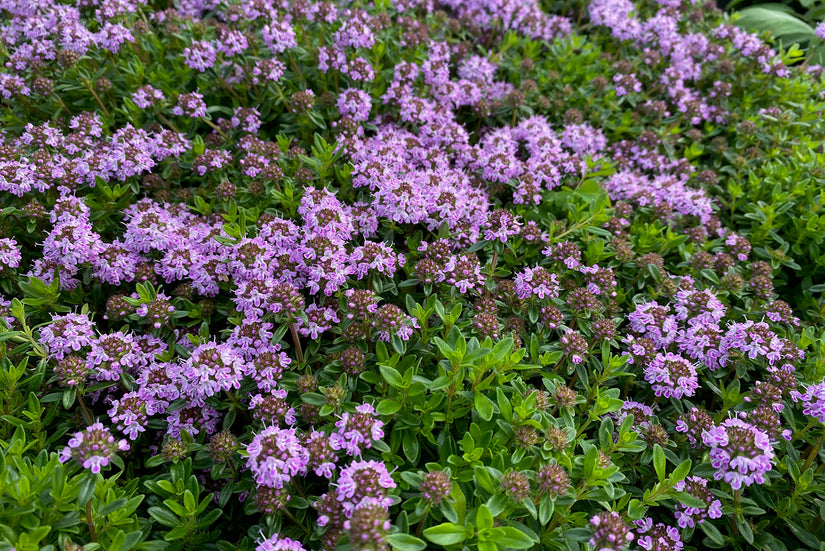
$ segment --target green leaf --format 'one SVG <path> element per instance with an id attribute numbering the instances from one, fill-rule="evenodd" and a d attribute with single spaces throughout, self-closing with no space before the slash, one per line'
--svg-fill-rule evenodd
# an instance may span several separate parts
<path id="1" fill-rule="evenodd" d="M 793 522 L 787 521 L 789 527 L 796 537 L 811 548 L 814 549 L 819 546 L 819 539 L 815 535 Z"/>
<path id="2" fill-rule="evenodd" d="M 384 380 L 391 386 L 398 389 L 402 389 L 406 388 L 402 377 L 398 371 L 392 367 L 384 365 L 379 364 L 379 369 Z"/>
<path id="3" fill-rule="evenodd" d="M 685 492 L 675 492 L 673 495 L 679 502 L 689 507 L 705 509 L 707 507 L 707 503 L 705 501 L 698 498 L 689 493 Z"/>
<path id="4" fill-rule="evenodd" d="M 62 402 L 64 409 L 70 409 L 74 403 L 77 391 L 73 388 L 69 388 L 64 391 L 62 395 Z"/>
<path id="5" fill-rule="evenodd" d="M 24 323 L 25 317 L 25 310 L 23 305 L 18 298 L 12 298 L 11 309 L 12 316 L 18 320 L 21 324 Z"/>
<path id="6" fill-rule="evenodd" d="M 423 532 L 424 537 L 435 544 L 444 546 L 448 545 L 452 545 L 460 543 L 466 539 L 466 531 L 464 527 L 451 523 L 444 523 L 425 529 Z"/>
<path id="7" fill-rule="evenodd" d="M 97 475 L 88 472 L 81 485 L 77 499 L 80 504 L 85 504 L 92 498 L 97 481 Z"/>
<path id="8" fill-rule="evenodd" d="M 541 501 L 539 507 L 538 514 L 538 518 L 539 522 L 543 525 L 547 525 L 549 522 L 554 512 L 555 503 L 553 499 L 549 496 L 545 496 Z"/>
<path id="9" fill-rule="evenodd" d="M 666 459 L 662 447 L 658 444 L 654 444 L 653 451 L 653 462 L 654 466 L 659 482 L 664 482 L 666 475 Z"/>
<path id="10" fill-rule="evenodd" d="M 497 402 L 503 418 L 510 423 L 512 420 L 512 407 L 509 400 L 501 388 L 497 386 L 496 390 L 496 394 Z"/>
<path id="11" fill-rule="evenodd" d="M 639 499 L 632 499 L 628 505 L 628 516 L 630 519 L 637 520 L 642 518 L 645 514 L 647 510 L 647 506 L 646 508 Z"/>
<path id="12" fill-rule="evenodd" d="M 376 412 L 380 415 L 391 415 L 399 411 L 402 407 L 401 403 L 394 400 L 385 399 L 380 402 L 376 408 Z"/>
<path id="13" fill-rule="evenodd" d="M 489 529 L 493 527 L 494 519 L 493 515 L 489 508 L 483 503 L 479 508 L 476 515 L 476 522 L 479 531 Z"/>
<path id="14" fill-rule="evenodd" d="M 692 465 L 691 459 L 687 459 L 676 467 L 672 473 L 670 478 L 671 482 L 676 483 L 684 480 L 690 472 Z"/>
<path id="15" fill-rule="evenodd" d="M 501 547 L 516 549 L 530 549 L 536 542 L 529 536 L 516 528 L 508 526 L 501 528 L 503 535 L 497 539 L 496 543 Z"/>
<path id="16" fill-rule="evenodd" d="M 163 507 L 156 506 L 148 508 L 148 512 L 151 518 L 163 525 L 169 527 L 174 527 L 179 526 L 180 522 L 177 516 L 167 509 Z"/>
<path id="17" fill-rule="evenodd" d="M 118 498 L 110 503 L 106 504 L 98 510 L 98 515 L 102 517 L 107 515 L 121 508 L 126 504 L 127 500 L 126 498 Z"/>
<path id="18" fill-rule="evenodd" d="M 719 530 L 709 521 L 705 521 L 699 525 L 703 532 L 714 542 L 719 545 L 723 545 L 725 542 L 724 538 Z"/>
<path id="19" fill-rule="evenodd" d="M 475 408 L 481 418 L 487 421 L 491 421 L 494 411 L 494 403 L 485 395 L 483 393 L 477 392 L 474 398 L 474 402 Z"/>
<path id="20" fill-rule="evenodd" d="M 407 534 L 397 533 L 388 535 L 386 539 L 395 551 L 420 551 L 426 548 L 427 546 L 426 542 L 418 538 Z"/>

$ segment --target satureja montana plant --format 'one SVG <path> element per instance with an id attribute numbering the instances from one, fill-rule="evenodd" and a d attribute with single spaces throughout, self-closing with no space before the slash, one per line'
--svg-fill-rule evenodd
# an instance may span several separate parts
<path id="1" fill-rule="evenodd" d="M 93 0 L 73 3 L 0 0 L 0 198 L 0 550 L 459 550 L 556 549 L 560 550 L 821 549 L 825 525 L 825 375 L 820 276 L 823 72 L 795 48 L 776 51 L 708 5 L 681 0 L 343 2 Z"/>

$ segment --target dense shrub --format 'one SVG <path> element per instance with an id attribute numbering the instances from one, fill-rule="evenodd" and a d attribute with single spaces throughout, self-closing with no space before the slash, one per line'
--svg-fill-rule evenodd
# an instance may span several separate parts
<path id="1" fill-rule="evenodd" d="M 68 4 L 12 0 L 2 3 L 2 141 L 0 145 L 0 299 L 0 415 L 0 549 L 354 549 L 766 549 L 818 549 L 823 538 L 825 384 L 820 323 L 822 68 L 805 65 L 798 49 L 776 52 L 707 4 L 595 0 L 589 4 L 518 1 L 360 3 L 181 0 L 174 7 L 128 0 Z"/>

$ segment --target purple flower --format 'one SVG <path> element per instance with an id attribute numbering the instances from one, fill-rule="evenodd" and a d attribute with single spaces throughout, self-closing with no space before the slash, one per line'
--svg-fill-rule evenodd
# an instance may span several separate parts
<path id="1" fill-rule="evenodd" d="M 177 105 L 171 110 L 175 115 L 182 116 L 187 116 L 195 118 L 202 117 L 206 117 L 207 113 L 206 109 L 206 105 L 203 99 L 203 95 L 197 92 L 193 92 L 186 94 L 181 94 L 178 98 Z"/>
<path id="2" fill-rule="evenodd" d="M 669 352 L 665 354 L 659 353 L 645 369 L 645 380 L 651 384 L 656 396 L 663 396 L 667 398 L 680 398 L 693 396 L 699 384 L 695 365 L 678 355 Z"/>
<path id="3" fill-rule="evenodd" d="M 277 82 L 283 75 L 286 68 L 283 62 L 273 59 L 266 59 L 257 61 L 253 71 L 253 84 L 257 85 L 263 82 Z"/>
<path id="4" fill-rule="evenodd" d="M 589 346 L 587 342 L 580 334 L 573 330 L 568 329 L 560 340 L 560 345 L 565 355 L 575 364 L 579 364 L 583 362 L 589 351 Z"/>
<path id="5" fill-rule="evenodd" d="M 733 489 L 738 490 L 744 485 L 749 486 L 755 482 L 761 484 L 765 481 L 764 474 L 771 470 L 774 453 L 767 434 L 753 425 L 739 419 L 728 419 L 718 426 L 703 432 L 702 436 L 704 444 L 710 447 L 711 464 L 716 470 L 714 478 L 729 483 Z"/>
<path id="6" fill-rule="evenodd" d="M 388 472 L 384 463 L 371 460 L 369 461 L 355 461 L 341 471 L 338 481 L 338 499 L 342 504 L 346 517 L 350 517 L 355 507 L 365 498 L 374 498 L 388 508 L 392 503 L 392 499 L 387 497 L 388 490 L 394 489 L 396 484 Z"/>
<path id="7" fill-rule="evenodd" d="M 112 408 L 107 412 L 113 423 L 116 423 L 116 428 L 128 436 L 131 440 L 135 440 L 141 432 L 144 432 L 146 428 L 147 418 L 157 413 L 153 402 L 144 400 L 137 392 L 131 392 L 123 395 L 120 399 L 112 400 Z"/>
<path id="8" fill-rule="evenodd" d="M 672 343 L 677 334 L 678 325 L 675 317 L 671 315 L 669 306 L 661 306 L 654 302 L 637 304 L 635 311 L 628 315 L 628 321 L 633 332 L 652 340 L 660 348 L 665 348 Z"/>
<path id="9" fill-rule="evenodd" d="M 349 456 L 360 456 L 363 449 L 371 449 L 373 441 L 381 440 L 384 436 L 383 427 L 384 423 L 378 419 L 372 404 L 362 404 L 356 407 L 356 413 L 352 414 L 346 412 L 342 413 L 340 420 L 334 423 L 338 430 L 330 436 L 330 442 L 334 450 L 344 450 Z"/>
<path id="10" fill-rule="evenodd" d="M 166 99 L 162 92 L 150 85 L 144 85 L 132 94 L 132 99 L 137 106 L 142 109 L 146 109 Z"/>
<path id="11" fill-rule="evenodd" d="M 635 539 L 633 533 L 619 514 L 613 510 L 609 512 L 602 512 L 592 517 L 590 523 L 593 527 L 593 534 L 589 543 L 597 551 L 621 551 Z"/>
<path id="12" fill-rule="evenodd" d="M 379 308 L 372 319 L 372 325 L 375 330 L 375 337 L 382 341 L 389 342 L 392 336 L 396 336 L 404 341 L 408 340 L 412 335 L 415 328 L 418 328 L 418 321 L 414 318 L 405 315 L 401 309 L 395 305 L 389 304 Z"/>
<path id="13" fill-rule="evenodd" d="M 822 21 L 817 25 L 815 29 L 815 33 L 819 39 L 825 41 L 825 21 Z"/>
<path id="14" fill-rule="evenodd" d="M 680 551 L 684 546 L 678 529 L 674 527 L 661 523 L 654 524 L 652 519 L 647 518 L 635 521 L 635 524 L 638 529 L 639 536 L 636 541 L 639 547 L 648 551 Z"/>
<path id="15" fill-rule="evenodd" d="M 106 467 L 117 452 L 129 450 L 129 445 L 124 439 L 118 440 L 110 433 L 109 429 L 104 427 L 102 423 L 96 422 L 82 431 L 75 433 L 61 453 L 59 458 L 60 462 L 64 463 L 73 458 L 85 468 L 94 473 L 99 473 L 102 467 Z"/>
<path id="16" fill-rule="evenodd" d="M 688 321 L 688 324 L 693 325 L 697 323 L 705 323 L 709 322 L 716 323 L 720 322 L 726 313 L 726 308 L 713 292 L 707 289 L 700 291 L 692 289 L 678 291 L 676 295 L 674 309 L 676 313 L 676 319 L 680 321 Z"/>
<path id="17" fill-rule="evenodd" d="M 220 27 L 217 33 L 217 39 L 215 45 L 217 49 L 229 57 L 239 55 L 245 51 L 249 46 L 248 41 L 243 32 L 225 27 Z"/>
<path id="18" fill-rule="evenodd" d="M 183 363 L 182 370 L 181 391 L 184 396 L 188 397 L 193 404 L 203 404 L 205 399 L 218 393 L 222 390 L 239 389 L 242 376 L 247 369 L 243 358 L 229 345 L 210 342 L 199 346 L 194 350 L 190 358 Z"/>
<path id="19" fill-rule="evenodd" d="M 309 454 L 306 448 L 302 446 L 294 428 L 288 429 L 282 429 L 275 427 L 266 427 L 259 433 L 255 435 L 252 441 L 246 448 L 249 455 L 247 466 L 252 472 L 257 483 L 263 485 L 274 488 L 283 488 L 293 476 L 306 474 L 309 461 Z"/>
<path id="20" fill-rule="evenodd" d="M 338 109 L 341 116 L 350 116 L 354 121 L 361 122 L 368 120 L 371 108 L 371 96 L 365 91 L 358 89 L 348 89 L 342 91 L 339 96 L 337 102 Z"/>
<path id="21" fill-rule="evenodd" d="M 194 436 L 202 432 L 208 435 L 216 432 L 217 427 L 217 423 L 220 418 L 219 412 L 208 405 L 200 406 L 195 405 L 176 410 L 170 413 L 167 418 L 167 434 L 175 438 L 180 437 L 181 432 L 185 431 L 192 436 Z"/>
<path id="22" fill-rule="evenodd" d="M 449 475 L 443 471 L 438 470 L 424 474 L 419 488 L 425 501 L 435 506 L 439 505 L 443 501 L 449 497 L 452 490 L 452 482 Z"/>
<path id="23" fill-rule="evenodd" d="M 509 237 L 520 234 L 521 223 L 516 215 L 505 209 L 496 209 L 489 214 L 485 224 L 484 239 L 491 241 L 497 240 L 505 244 Z"/>
<path id="24" fill-rule="evenodd" d="M 579 155 L 596 155 L 606 148 L 607 142 L 602 130 L 593 128 L 590 124 L 570 124 L 565 127 L 561 137 L 562 144 Z"/>
<path id="25" fill-rule="evenodd" d="M 680 528 L 693 528 L 698 524 L 702 524 L 706 518 L 716 519 L 722 517 L 721 501 L 715 498 L 712 492 L 707 486 L 707 480 L 697 476 L 689 476 L 684 480 L 675 484 L 674 489 L 678 491 L 683 491 L 703 501 L 708 505 L 704 508 L 690 507 L 677 502 L 674 515 Z"/>
<path id="26" fill-rule="evenodd" d="M 305 548 L 297 541 L 286 537 L 280 538 L 278 534 L 273 534 L 272 536 L 259 542 L 256 547 L 256 551 L 305 551 Z"/>
<path id="27" fill-rule="evenodd" d="M 324 433 L 312 429 L 308 436 L 305 432 L 302 442 L 309 454 L 309 466 L 316 475 L 331 479 L 336 468 L 337 456 L 331 442 L 331 438 Z"/>
<path id="28" fill-rule="evenodd" d="M 41 341 L 46 347 L 52 359 L 61 360 L 72 351 L 77 352 L 86 346 L 91 346 L 94 340 L 93 324 L 87 315 L 70 313 L 65 315 L 53 317 L 51 323 L 41 330 Z"/>
<path id="29" fill-rule="evenodd" d="M 257 394 L 252 397 L 250 401 L 249 407 L 253 412 L 253 416 L 267 424 L 275 424 L 279 425 L 284 424 L 288 426 L 296 425 L 295 410 L 286 403 L 287 392 L 282 389 L 274 389 L 267 395 Z"/>
<path id="30" fill-rule="evenodd" d="M 272 21 L 270 24 L 264 26 L 261 32 L 266 46 L 268 47 L 273 54 L 277 54 L 282 53 L 288 49 L 297 46 L 295 35 L 295 31 L 289 23 L 285 22 Z"/>
<path id="31" fill-rule="evenodd" d="M 713 420 L 706 410 L 694 407 L 685 413 L 680 415 L 675 426 L 675 431 L 686 434 L 691 447 L 703 446 L 702 435 L 705 431 L 714 428 Z"/>
<path id="32" fill-rule="evenodd" d="M 619 97 L 630 94 L 632 92 L 640 92 L 642 88 L 641 84 L 635 74 L 616 74 L 613 78 L 615 84 L 616 94 Z"/>
<path id="33" fill-rule="evenodd" d="M 551 298 L 557 298 L 559 291 L 559 286 L 558 279 L 555 273 L 551 273 L 541 266 L 533 268 L 526 268 L 515 276 L 515 288 L 518 298 L 523 300 L 535 296 L 540 299 Z"/>
<path id="34" fill-rule="evenodd" d="M 209 41 L 197 41 L 192 43 L 190 47 L 184 48 L 184 57 L 186 64 L 191 68 L 203 72 L 214 66 L 217 54 L 215 47 Z"/>
<path id="35" fill-rule="evenodd" d="M 17 242 L 12 238 L 0 238 L 0 269 L 4 268 L 17 268 L 22 258 L 21 252 L 17 247 Z"/>
<path id="36" fill-rule="evenodd" d="M 325 307 L 318 307 L 314 303 L 305 308 L 306 323 L 303 318 L 296 319 L 296 325 L 300 334 L 305 337 L 308 337 L 314 340 L 318 338 L 320 334 L 330 329 L 332 325 L 340 322 L 334 309 Z"/>
<path id="37" fill-rule="evenodd" d="M 363 551 L 387 549 L 386 538 L 392 525 L 390 521 L 387 506 L 384 501 L 376 498 L 366 497 L 357 504 L 348 519 L 344 521 L 343 526 L 349 533 L 349 537 L 355 548 Z"/>
<path id="38" fill-rule="evenodd" d="M 134 341 L 133 336 L 119 331 L 115 333 L 102 335 L 92 343 L 92 348 L 87 357 L 87 365 L 95 374 L 96 379 L 102 381 L 111 381 L 118 380 L 124 371 L 136 367 L 142 354 Z"/>
<path id="39" fill-rule="evenodd" d="M 793 389 L 790 394 L 795 402 L 802 401 L 803 405 L 803 413 L 811 416 L 815 418 L 821 423 L 825 423 L 825 380 L 817 384 L 808 385 L 803 394 Z"/>

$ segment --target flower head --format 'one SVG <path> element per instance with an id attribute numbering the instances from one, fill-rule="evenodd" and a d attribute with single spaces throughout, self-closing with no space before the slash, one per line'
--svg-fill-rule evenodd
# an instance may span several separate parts
<path id="1" fill-rule="evenodd" d="M 94 473 L 99 473 L 102 467 L 106 467 L 118 451 L 129 451 L 129 445 L 124 439 L 118 440 L 112 435 L 108 428 L 104 427 L 102 423 L 96 422 L 82 431 L 75 433 L 61 453 L 59 459 L 63 463 L 73 458 L 85 468 Z"/>
<path id="2" fill-rule="evenodd" d="M 593 527 L 593 534 L 589 543 L 597 551 L 620 551 L 630 544 L 634 538 L 634 534 L 619 514 L 613 510 L 609 512 L 602 512 L 591 518 L 590 522 Z"/>
<path id="3" fill-rule="evenodd" d="M 304 447 L 295 433 L 295 429 L 280 429 L 276 427 L 267 427 L 255 436 L 247 448 L 248 456 L 247 467 L 253 472 L 256 483 L 275 488 L 282 488 L 293 476 L 306 474 L 309 458 L 309 452 Z"/>
<path id="4" fill-rule="evenodd" d="M 704 444 L 710 447 L 711 464 L 716 470 L 714 478 L 729 483 L 733 489 L 738 490 L 744 485 L 748 486 L 754 483 L 764 484 L 764 474 L 771 470 L 774 453 L 767 434 L 753 425 L 737 418 L 728 419 L 718 426 L 703 432 L 702 437 Z"/>

